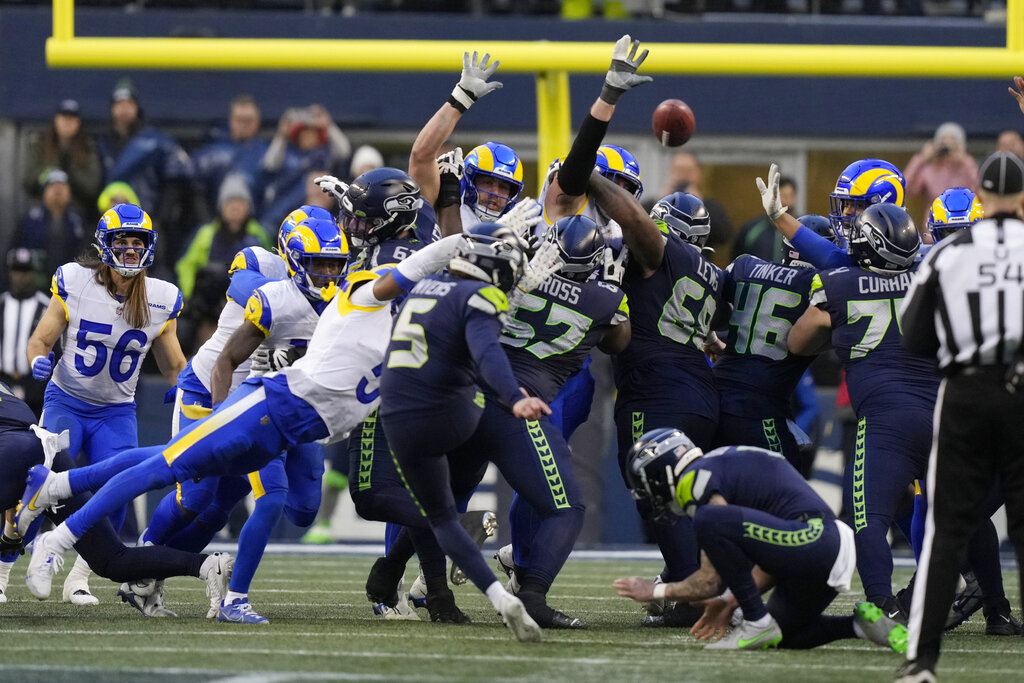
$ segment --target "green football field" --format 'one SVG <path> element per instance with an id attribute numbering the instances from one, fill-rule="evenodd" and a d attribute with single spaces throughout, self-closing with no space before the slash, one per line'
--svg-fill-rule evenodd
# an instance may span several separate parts
<path id="1" fill-rule="evenodd" d="M 546 632 L 542 644 L 519 644 L 503 626 L 485 598 L 470 586 L 456 588 L 457 601 L 475 622 L 465 627 L 425 623 L 385 621 L 373 616 L 362 588 L 373 558 L 362 556 L 267 555 L 257 575 L 250 599 L 272 624 L 258 627 L 216 623 L 203 618 L 208 604 L 201 581 L 181 578 L 168 580 L 168 604 L 179 613 L 178 619 L 145 619 L 114 597 L 115 585 L 95 578 L 91 583 L 102 604 L 91 608 L 32 600 L 22 582 L 12 576 L 9 603 L 0 606 L 1 681 L 87 682 L 96 681 L 219 681 L 235 683 L 354 680 L 413 681 L 501 680 L 554 682 L 573 681 L 890 681 L 901 657 L 864 641 L 848 640 L 812 651 L 706 652 L 683 630 L 639 628 L 640 606 L 615 596 L 609 583 L 622 575 L 653 575 L 660 568 L 655 562 L 570 560 L 551 593 L 551 603 L 586 619 L 591 629 L 580 632 Z M 939 673 L 944 681 L 1008 681 L 1024 677 L 1023 639 L 985 637 L 980 615 L 947 637 Z M 850 613 L 857 594 L 841 595 L 831 607 L 835 613 Z M 1007 572 L 1006 583 L 1011 602 L 1018 604 L 1016 574 Z M 58 597 L 63 576 L 56 579 L 53 591 Z M 910 573 L 901 569 L 896 580 L 905 581 Z M 13 572 L 18 575 L 25 566 L 22 559 Z"/>

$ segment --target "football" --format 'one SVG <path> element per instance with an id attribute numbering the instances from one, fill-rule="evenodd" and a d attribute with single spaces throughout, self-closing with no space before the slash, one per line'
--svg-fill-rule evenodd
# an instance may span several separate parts
<path id="1" fill-rule="evenodd" d="M 684 144 L 690 139 L 695 130 L 695 116 L 690 107 L 684 102 L 678 99 L 667 99 L 659 104 L 654 111 L 652 119 L 652 126 L 654 134 L 662 145 L 668 147 L 676 147 Z"/>

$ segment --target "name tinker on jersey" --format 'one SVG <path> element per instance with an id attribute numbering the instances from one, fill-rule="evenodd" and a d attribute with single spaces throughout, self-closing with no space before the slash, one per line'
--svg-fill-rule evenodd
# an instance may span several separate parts
<path id="1" fill-rule="evenodd" d="M 122 317 L 122 303 L 112 298 L 105 287 L 96 281 L 94 270 L 75 263 L 68 263 L 58 268 L 52 279 L 51 292 L 63 303 L 67 322 L 62 339 L 63 355 L 54 370 L 53 381 L 62 391 L 82 401 L 96 405 L 127 403 L 133 401 L 142 359 L 168 323 L 179 316 L 183 305 L 182 295 L 175 285 L 149 276 L 146 281 L 151 321 L 144 329 L 133 329 Z"/>

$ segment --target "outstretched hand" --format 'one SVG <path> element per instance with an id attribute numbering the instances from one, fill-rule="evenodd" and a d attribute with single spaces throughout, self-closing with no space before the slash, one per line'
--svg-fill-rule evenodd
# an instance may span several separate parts
<path id="1" fill-rule="evenodd" d="M 503 87 L 502 82 L 487 80 L 497 71 L 500 61 L 489 62 L 490 56 L 487 52 L 481 58 L 475 50 L 471 56 L 469 52 L 464 52 L 463 67 L 460 79 L 451 95 L 450 103 L 463 112 L 469 109 L 477 100 L 495 90 Z"/>
<path id="2" fill-rule="evenodd" d="M 644 75 L 637 75 L 637 71 L 648 55 L 649 51 L 645 49 L 637 56 L 640 44 L 639 40 L 633 40 L 628 34 L 623 36 L 615 43 L 612 60 L 601 92 L 600 99 L 612 105 L 616 104 L 619 98 L 625 91 L 642 84 L 651 82 L 654 78 Z"/>
<path id="3" fill-rule="evenodd" d="M 761 195 L 762 204 L 769 218 L 774 221 L 787 212 L 789 207 L 782 205 L 780 194 L 780 184 L 781 174 L 777 164 L 771 163 L 769 171 L 767 185 L 761 177 L 756 178 L 756 185 Z"/>
<path id="4" fill-rule="evenodd" d="M 704 613 L 690 629 L 690 633 L 699 640 L 720 640 L 726 633 L 731 623 L 731 618 L 737 606 L 717 596 L 704 602 Z"/>
<path id="5" fill-rule="evenodd" d="M 639 602 L 649 602 L 654 599 L 653 591 L 654 587 L 654 582 L 640 577 L 617 578 L 613 583 L 613 588 L 617 591 L 620 596 L 633 599 Z"/>
<path id="6" fill-rule="evenodd" d="M 322 192 L 331 196 L 337 201 L 339 207 L 341 206 L 343 197 L 350 185 L 331 175 L 323 175 L 315 178 L 313 182 L 319 186 Z"/>

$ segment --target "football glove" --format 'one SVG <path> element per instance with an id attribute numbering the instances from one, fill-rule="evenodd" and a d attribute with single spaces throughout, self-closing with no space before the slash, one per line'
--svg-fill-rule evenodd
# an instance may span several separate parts
<path id="1" fill-rule="evenodd" d="M 604 255 L 602 278 L 603 281 L 618 285 L 621 285 L 625 270 L 625 266 L 628 255 L 628 248 L 624 245 L 620 248 L 618 256 L 615 255 L 614 251 L 610 246 L 604 249 Z"/>
<path id="2" fill-rule="evenodd" d="M 40 355 L 32 359 L 31 364 L 32 377 L 37 380 L 44 381 L 48 379 L 53 369 L 55 354 L 51 351 L 47 357 Z"/>
<path id="3" fill-rule="evenodd" d="M 529 197 L 523 197 L 516 205 L 497 221 L 500 225 L 510 228 L 525 240 L 530 241 L 532 230 L 542 219 L 543 208 L 541 204 Z"/>
<path id="4" fill-rule="evenodd" d="M 460 146 L 438 158 L 437 163 L 440 174 L 440 184 L 438 196 L 435 208 L 442 208 L 459 204 L 461 200 L 461 186 L 463 174 L 463 152 Z"/>
<path id="5" fill-rule="evenodd" d="M 565 264 L 559 253 L 557 244 L 552 241 L 544 241 L 537 250 L 527 265 L 525 274 L 521 277 L 517 284 L 517 289 L 523 292 L 529 292 L 536 288 Z"/>
<path id="6" fill-rule="evenodd" d="M 331 175 L 323 175 L 314 179 L 314 182 L 320 187 L 321 191 L 333 197 L 337 202 L 340 208 L 342 199 L 349 186 L 348 184 Z"/>
<path id="7" fill-rule="evenodd" d="M 771 163 L 769 171 L 767 184 L 759 177 L 756 178 L 756 185 L 761 195 L 762 203 L 767 214 L 772 221 L 775 221 L 787 211 L 789 207 L 782 205 L 780 194 L 780 183 L 781 175 L 777 164 Z"/>
<path id="8" fill-rule="evenodd" d="M 269 349 L 261 347 L 252 355 L 252 371 L 266 373 L 278 371 L 291 365 L 305 354 L 305 348 L 301 347 L 286 346 Z"/>
<path id="9" fill-rule="evenodd" d="M 600 99 L 611 105 L 615 105 L 624 92 L 638 85 L 650 82 L 654 79 L 649 76 L 641 76 L 636 74 L 639 67 L 647 57 L 649 51 L 645 49 L 637 57 L 637 53 L 640 44 L 638 40 L 632 40 L 628 34 L 623 36 L 615 43 L 611 65 L 606 75 L 605 81 L 600 95 Z"/>
<path id="10" fill-rule="evenodd" d="M 489 64 L 490 55 L 486 52 L 481 59 L 475 50 L 470 57 L 470 52 L 464 52 L 463 68 L 460 80 L 453 90 L 448 102 L 463 114 L 481 97 L 503 87 L 501 82 L 488 82 L 489 78 L 494 74 L 501 62 L 495 61 Z"/>

